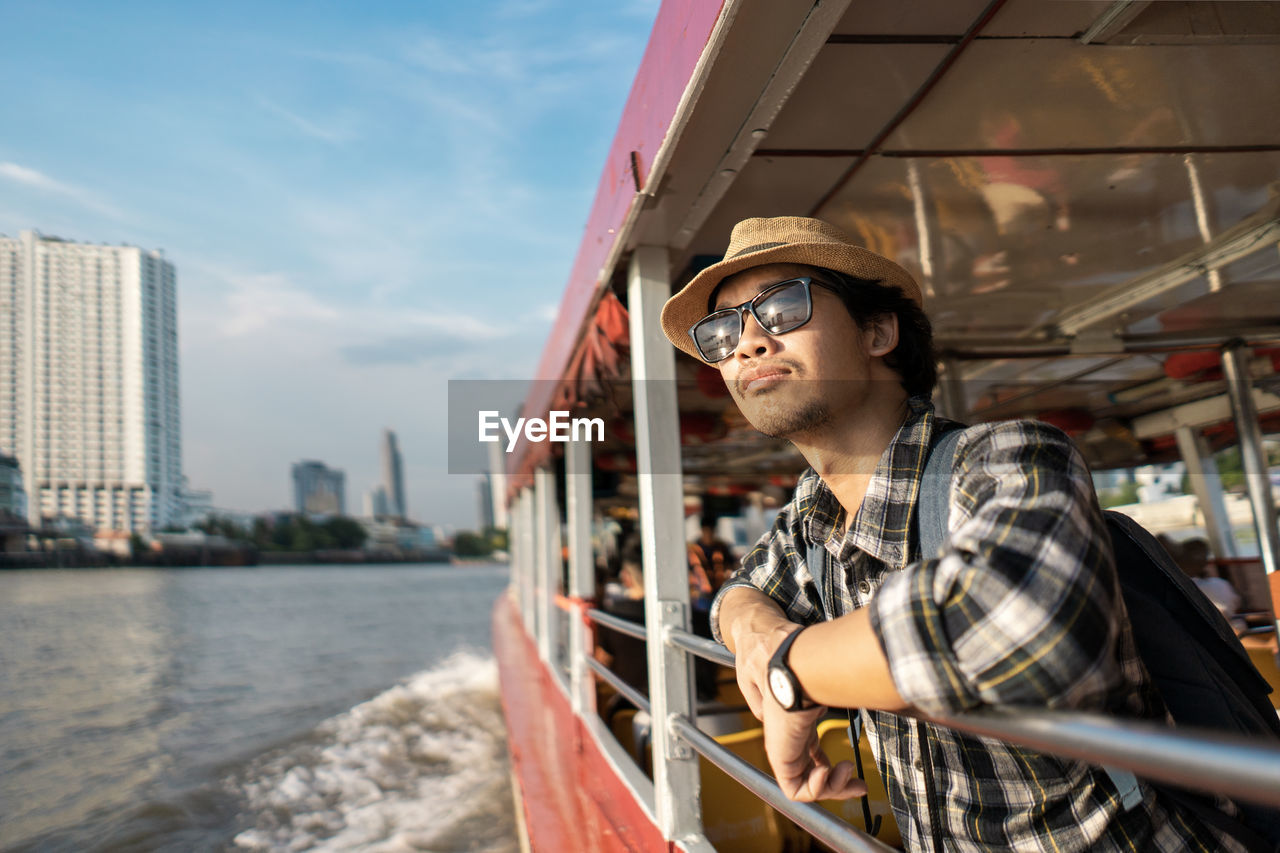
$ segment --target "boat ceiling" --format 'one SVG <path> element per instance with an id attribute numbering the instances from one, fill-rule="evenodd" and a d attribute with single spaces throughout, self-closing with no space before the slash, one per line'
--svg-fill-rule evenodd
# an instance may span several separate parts
<path id="1" fill-rule="evenodd" d="M 751 216 L 814 215 L 838 224 L 868 248 L 897 260 L 921 281 L 949 376 L 971 420 L 1042 415 L 1065 409 L 1088 413 L 1091 423 L 1074 428 L 1095 465 L 1113 466 L 1175 456 L 1168 435 L 1157 447 L 1140 434 L 1153 413 L 1205 399 L 1223 399 L 1223 385 L 1211 365 L 1173 370 L 1165 361 L 1187 348 L 1218 347 L 1237 335 L 1257 350 L 1254 375 L 1274 376 L 1276 362 L 1265 348 L 1280 345 L 1280 73 L 1280 3 L 1072 0 L 854 0 L 848 4 L 731 0 L 721 12 L 726 30 L 688 119 L 666 139 L 668 159 L 644 184 L 645 203 L 604 281 L 625 299 L 626 253 L 639 244 L 669 248 L 674 290 L 722 254 L 733 224 Z M 682 406 L 734 416 L 726 400 L 682 395 Z M 687 380 L 703 368 L 679 354 Z"/>
<path id="2" fill-rule="evenodd" d="M 1117 3 L 1080 0 L 940 0 L 910 3 L 855 0 L 826 37 L 767 128 L 745 126 L 740 105 L 701 138 L 687 131 L 670 168 L 671 205 L 637 229 L 636 239 L 671 246 L 675 289 L 722 254 L 733 224 L 749 216 L 814 215 L 838 224 L 868 248 L 899 261 L 921 281 L 937 337 L 961 380 L 969 415 L 977 419 L 1044 414 L 1047 409 L 1081 408 L 1127 423 L 1152 409 L 1223 391 L 1194 381 L 1127 399 L 1121 392 L 1165 378 L 1164 353 L 1125 354 L 1126 343 L 1139 338 L 1170 344 L 1255 335 L 1262 344 L 1280 333 L 1280 230 L 1275 229 L 1280 170 L 1280 3 Z M 753 129 L 755 147 L 689 237 L 691 198 L 680 171 L 684 161 L 695 168 L 739 143 Z M 1135 284 L 1180 260 L 1198 264 L 1226 235 L 1259 240 L 1212 274 L 1174 276 L 1127 296 Z M 717 114 L 710 97 L 744 105 L 753 99 L 713 78 L 698 107 Z M 743 22 L 743 41 L 755 40 L 763 67 L 784 40 Z M 726 45 L 720 62 L 750 62 L 751 44 Z M 698 190 L 702 198 L 714 190 L 715 173 Z M 758 98 L 759 76 L 743 84 Z M 1270 361 L 1259 359 L 1258 372 L 1271 372 Z M 1017 358 L 988 358 L 996 350 Z"/>

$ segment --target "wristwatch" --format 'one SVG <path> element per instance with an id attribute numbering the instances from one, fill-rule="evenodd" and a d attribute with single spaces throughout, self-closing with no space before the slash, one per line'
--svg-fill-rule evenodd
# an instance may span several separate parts
<path id="1" fill-rule="evenodd" d="M 805 710 L 818 706 L 806 698 L 803 690 L 796 676 L 789 666 L 788 657 L 792 645 L 804 627 L 800 627 L 786 637 L 770 659 L 767 672 L 769 688 L 774 698 L 785 711 Z"/>

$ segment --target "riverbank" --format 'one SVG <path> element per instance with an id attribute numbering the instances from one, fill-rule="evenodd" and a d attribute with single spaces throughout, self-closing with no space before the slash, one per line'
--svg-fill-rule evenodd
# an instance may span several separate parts
<path id="1" fill-rule="evenodd" d="M 129 557 L 100 552 L 67 550 L 0 553 L 0 570 L 99 568 L 197 568 L 318 565 L 376 565 L 422 563 L 441 564 L 452 562 L 452 554 L 442 549 L 399 552 L 332 549 L 302 552 L 269 551 L 261 552 L 251 548 L 226 551 L 191 549 L 157 552 L 144 552 Z"/>

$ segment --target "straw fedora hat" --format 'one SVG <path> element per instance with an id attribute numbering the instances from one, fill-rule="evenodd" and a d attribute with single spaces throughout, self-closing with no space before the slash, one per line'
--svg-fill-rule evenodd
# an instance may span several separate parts
<path id="1" fill-rule="evenodd" d="M 917 305 L 922 305 L 922 295 L 918 284 L 905 269 L 888 259 L 854 244 L 844 232 L 824 221 L 812 218 L 786 216 L 771 218 L 749 218 L 738 223 L 733 229 L 724 259 L 702 270 L 688 284 L 665 303 L 661 316 L 662 329 L 673 345 L 701 361 L 689 332 L 692 326 L 706 315 L 708 299 L 718 284 L 727 277 L 749 268 L 778 263 L 800 264 L 830 269 L 859 278 L 873 280 L 898 288 Z"/>

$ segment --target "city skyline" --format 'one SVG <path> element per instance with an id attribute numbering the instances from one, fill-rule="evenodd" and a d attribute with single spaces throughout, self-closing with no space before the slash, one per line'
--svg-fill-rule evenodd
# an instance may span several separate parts
<path id="1" fill-rule="evenodd" d="M 244 512 L 280 510 L 293 503 L 281 468 L 298 459 L 325 459 L 361 488 L 379 481 L 380 461 L 367 438 L 391 422 L 406 448 L 404 501 L 418 520 L 467 528 L 477 524 L 475 501 L 457 501 L 458 490 L 472 495 L 474 478 L 449 476 L 444 407 L 447 379 L 528 379 L 557 309 L 609 143 L 657 6 L 656 0 L 601 5 L 512 0 L 451 6 L 393 3 L 358 9 L 229 3 L 208 14 L 156 2 L 111 9 L 83 2 L 10 7 L 0 39 L 0 70 L 13 82 L 0 141 L 0 235 L 34 229 L 72 241 L 159 249 L 178 269 L 178 315 L 182 401 L 183 471 L 194 488 L 213 490 L 215 507 Z"/>

